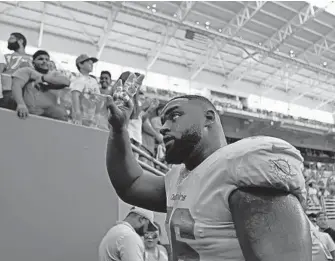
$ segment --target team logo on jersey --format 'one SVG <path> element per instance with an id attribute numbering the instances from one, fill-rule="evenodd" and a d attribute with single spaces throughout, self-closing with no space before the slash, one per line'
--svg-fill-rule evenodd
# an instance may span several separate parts
<path id="1" fill-rule="evenodd" d="M 283 159 L 279 159 L 277 160 L 270 160 L 272 170 L 280 179 L 284 179 L 291 178 L 297 174 L 295 173 L 294 173 L 291 166 L 288 162 L 288 161 Z"/>
<path id="2" fill-rule="evenodd" d="M 177 201 L 185 201 L 185 200 L 187 196 L 180 193 L 175 193 L 177 194 L 172 194 L 172 195 L 170 199 L 174 201 L 176 200 Z"/>

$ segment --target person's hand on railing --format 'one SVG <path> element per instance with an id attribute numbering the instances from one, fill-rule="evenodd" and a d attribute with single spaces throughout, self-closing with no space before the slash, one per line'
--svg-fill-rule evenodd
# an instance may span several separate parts
<path id="1" fill-rule="evenodd" d="M 21 119 L 24 119 L 28 117 L 29 115 L 29 111 L 26 105 L 24 104 L 18 104 L 16 109 L 18 117 Z"/>
<path id="2" fill-rule="evenodd" d="M 116 105 L 114 99 L 108 95 L 107 100 L 107 107 L 110 113 L 109 117 L 108 118 L 108 122 L 110 123 L 114 130 L 120 130 L 127 127 L 132 112 L 134 107 L 134 103 L 133 103 L 132 99 L 127 96 L 123 97 L 124 102 L 120 105 L 118 106 Z"/>
<path id="3" fill-rule="evenodd" d="M 78 125 L 82 125 L 82 116 L 80 112 L 74 112 L 73 110 L 72 120 L 73 118 L 73 124 Z"/>

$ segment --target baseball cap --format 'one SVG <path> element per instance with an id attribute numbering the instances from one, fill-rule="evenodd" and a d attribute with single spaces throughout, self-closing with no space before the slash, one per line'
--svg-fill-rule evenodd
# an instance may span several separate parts
<path id="1" fill-rule="evenodd" d="M 158 230 L 158 229 L 154 223 L 154 213 L 152 211 L 137 207 L 136 208 L 135 206 L 131 208 L 129 213 L 135 213 L 149 220 L 149 225 L 148 229 L 152 231 L 153 230 Z"/>
<path id="2" fill-rule="evenodd" d="M 77 64 L 84 62 L 88 60 L 92 60 L 94 62 L 92 63 L 96 63 L 98 60 L 97 58 L 93 57 L 89 57 L 89 56 L 85 54 L 81 54 L 81 55 L 77 57 L 76 61 L 76 65 Z"/>

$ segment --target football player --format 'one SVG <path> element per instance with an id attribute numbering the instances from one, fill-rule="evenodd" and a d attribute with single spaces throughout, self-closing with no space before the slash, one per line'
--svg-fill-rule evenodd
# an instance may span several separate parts
<path id="1" fill-rule="evenodd" d="M 166 223 L 174 261 L 180 260 L 197 261 L 231 260 L 236 261 L 281 261 L 285 260 L 298 261 L 312 261 L 311 239 L 308 219 L 304 213 L 301 203 L 305 201 L 306 191 L 301 166 L 303 159 L 298 150 L 288 143 L 280 139 L 269 137 L 257 137 L 247 138 L 228 146 L 219 116 L 212 102 L 201 96 L 187 95 L 174 98 L 168 102 L 161 113 L 162 127 L 161 131 L 166 148 L 166 163 L 175 165 L 164 177 L 144 172 L 134 158 L 126 126 L 133 106 L 130 100 L 123 106 L 117 107 L 110 98 L 109 103 L 111 129 L 107 149 L 107 168 L 111 182 L 120 198 L 127 203 L 155 211 L 167 213 Z"/>

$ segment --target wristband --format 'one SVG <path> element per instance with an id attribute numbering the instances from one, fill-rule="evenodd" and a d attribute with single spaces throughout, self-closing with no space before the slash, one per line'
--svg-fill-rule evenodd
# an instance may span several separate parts
<path id="1" fill-rule="evenodd" d="M 41 78 L 42 82 L 45 82 L 44 76 L 43 74 Z"/>

